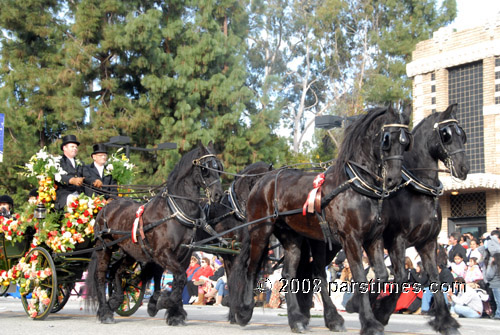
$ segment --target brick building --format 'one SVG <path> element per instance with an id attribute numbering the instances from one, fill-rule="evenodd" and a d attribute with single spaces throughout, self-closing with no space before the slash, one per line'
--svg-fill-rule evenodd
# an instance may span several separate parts
<path id="1" fill-rule="evenodd" d="M 445 188 L 445 193 L 440 199 L 443 215 L 443 232 L 472 232 L 476 237 L 500 226 L 500 14 L 495 18 L 490 19 L 481 26 L 461 31 L 454 31 L 448 27 L 437 30 L 431 39 L 418 43 L 412 55 L 412 62 L 407 65 L 407 75 L 413 79 L 413 121 L 414 125 L 431 113 L 445 110 L 449 104 L 458 103 L 458 118 L 467 135 L 466 151 L 469 159 L 470 171 L 466 181 L 455 180 L 445 173 L 440 176 Z"/>

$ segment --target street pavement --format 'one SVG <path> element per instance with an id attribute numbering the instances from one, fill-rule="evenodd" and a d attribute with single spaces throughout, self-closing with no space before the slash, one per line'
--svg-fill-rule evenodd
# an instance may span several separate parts
<path id="1" fill-rule="evenodd" d="M 188 314 L 187 326 L 175 327 L 166 326 L 163 310 L 155 317 L 148 317 L 145 304 L 132 317 L 120 317 L 115 315 L 116 324 L 104 325 L 96 322 L 95 313 L 91 311 L 85 310 L 83 302 L 75 298 L 71 298 L 64 309 L 42 321 L 31 320 L 25 313 L 20 300 L 10 297 L 0 297 L 0 334 L 31 335 L 47 334 L 54 335 L 96 335 L 100 334 L 115 335 L 147 335 L 162 334 L 175 335 L 179 334 L 188 335 L 209 335 L 240 334 L 249 335 L 262 334 L 271 335 L 292 334 L 287 322 L 286 309 L 273 309 L 255 308 L 251 323 L 245 327 L 229 324 L 226 319 L 228 309 L 224 307 L 204 306 L 184 306 Z M 415 334 L 419 335 L 436 334 L 427 323 L 429 318 L 424 316 L 396 314 L 391 317 L 390 323 L 385 328 L 385 334 Z M 462 326 L 460 330 L 462 335 L 500 335 L 500 321 L 489 319 L 468 319 L 460 318 L 459 321 Z M 312 311 L 312 317 L 308 334 L 314 335 L 333 334 L 324 325 L 321 311 Z M 340 333 L 345 335 L 358 334 L 360 329 L 358 314 L 341 313 L 345 320 L 346 332 Z"/>

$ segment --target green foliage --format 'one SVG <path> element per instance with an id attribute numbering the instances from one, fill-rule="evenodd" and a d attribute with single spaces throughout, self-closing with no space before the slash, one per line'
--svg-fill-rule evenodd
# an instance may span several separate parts
<path id="1" fill-rule="evenodd" d="M 79 158 L 89 164 L 93 144 L 107 142 L 111 136 L 124 135 L 131 137 L 132 146 L 151 149 L 164 142 L 176 142 L 178 150 L 148 152 L 132 150 L 130 159 L 137 167 L 136 184 L 158 184 L 165 181 L 174 164 L 200 141 L 207 143 L 212 140 L 227 171 L 236 172 L 251 163 L 261 160 L 279 165 L 333 158 L 337 148 L 323 134 L 305 146 L 299 141 L 313 115 L 322 114 L 353 115 L 370 104 L 409 99 L 411 86 L 404 69 L 417 42 L 430 37 L 433 31 L 451 21 L 456 15 L 455 0 L 444 0 L 437 9 L 437 1 L 387 0 L 380 1 L 350 0 L 303 1 L 291 0 L 214 1 L 176 0 L 161 2 L 150 0 L 79 0 L 70 2 L 57 0 L 3 0 L 0 15 L 0 112 L 5 114 L 4 163 L 0 164 L 0 192 L 12 194 L 17 203 L 24 203 L 28 190 L 36 186 L 19 177 L 20 168 L 41 148 L 46 147 L 49 154 L 60 154 L 61 135 L 75 134 L 80 141 Z M 289 137 L 278 136 L 279 125 L 291 131 Z M 292 153 L 286 141 L 290 139 L 295 147 Z M 341 141 L 341 135 L 335 134 L 335 141 Z"/>

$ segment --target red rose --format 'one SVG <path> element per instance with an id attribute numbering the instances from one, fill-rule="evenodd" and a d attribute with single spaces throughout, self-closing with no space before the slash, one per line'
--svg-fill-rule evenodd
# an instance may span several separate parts
<path id="1" fill-rule="evenodd" d="M 68 220 L 67 223 L 67 227 L 70 228 L 72 227 L 72 224 L 70 220 Z"/>
<path id="2" fill-rule="evenodd" d="M 84 216 L 87 217 L 91 214 L 87 211 L 89 210 L 85 210 L 83 213 Z"/>
<path id="3" fill-rule="evenodd" d="M 82 219 L 78 218 L 80 219 L 77 219 L 77 223 L 80 224 L 84 223 L 83 222 Z"/>

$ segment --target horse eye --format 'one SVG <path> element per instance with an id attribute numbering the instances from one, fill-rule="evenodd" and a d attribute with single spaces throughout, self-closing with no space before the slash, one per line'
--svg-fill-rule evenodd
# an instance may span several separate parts
<path id="1" fill-rule="evenodd" d="M 450 127 L 448 126 L 447 126 L 440 129 L 440 134 L 442 141 L 444 144 L 448 144 L 451 143 L 452 139 L 452 131 Z"/>
<path id="2" fill-rule="evenodd" d="M 210 170 L 205 167 L 201 167 L 201 171 L 202 177 L 206 178 L 209 177 L 210 173 Z"/>
<path id="3" fill-rule="evenodd" d="M 391 137 L 389 132 L 386 132 L 383 134 L 381 146 L 382 150 L 386 151 L 390 149 L 391 145 Z"/>

